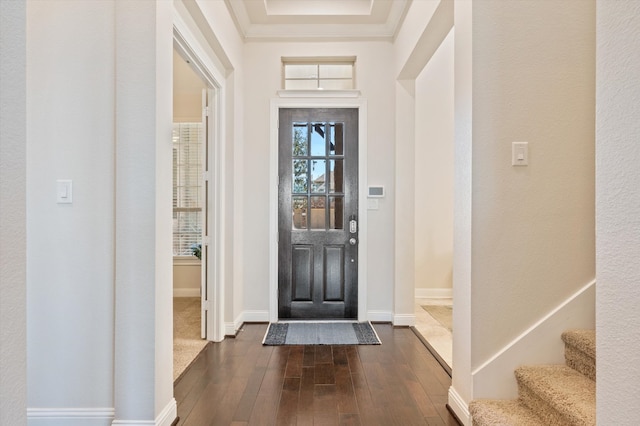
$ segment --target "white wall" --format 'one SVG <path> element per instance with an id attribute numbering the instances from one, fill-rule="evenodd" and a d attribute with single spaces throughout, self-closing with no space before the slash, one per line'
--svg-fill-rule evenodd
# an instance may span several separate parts
<path id="1" fill-rule="evenodd" d="M 30 425 L 103 425 L 145 419 L 166 426 L 176 418 L 172 381 L 171 241 L 171 57 L 172 51 L 171 2 L 90 2 L 29 2 L 27 20 L 27 182 L 28 416 Z M 56 179 L 73 179 L 73 204 L 56 204 Z"/>
<path id="2" fill-rule="evenodd" d="M 114 324 L 114 106 L 114 6 L 112 2 L 91 2 L 60 1 L 56 2 L 29 2 L 27 22 L 28 41 L 27 72 L 27 202 L 28 402 L 30 409 L 47 408 L 51 410 L 67 408 L 95 409 L 113 406 Z M 73 204 L 56 204 L 56 179 L 73 179 Z"/>
<path id="3" fill-rule="evenodd" d="M 453 82 L 454 74 L 453 51 L 454 33 L 452 29 L 415 82 L 415 267 L 415 288 L 452 289 L 453 237 L 453 223 L 454 127 Z"/>
<path id="4" fill-rule="evenodd" d="M 640 398 L 640 365 L 637 361 L 637 355 L 640 351 L 640 316 L 638 307 L 640 275 L 640 169 L 640 145 L 637 140 L 640 133 L 640 84 L 637 77 L 640 73 L 640 3 L 632 0 L 611 2 L 599 0 L 597 4 L 597 92 L 596 151 L 597 167 L 596 188 L 596 237 L 598 242 L 596 256 L 597 282 L 597 389 L 597 424 L 634 425 L 640 423 L 640 414 L 637 409 Z"/>
<path id="5" fill-rule="evenodd" d="M 27 390 L 26 385 L 27 375 L 26 356 L 27 352 L 26 295 L 26 81 L 25 73 L 26 61 L 26 2 L 22 1 L 0 2 L 0 218 L 0 314 L 0 425 L 26 425 Z"/>
<path id="6" fill-rule="evenodd" d="M 368 211 L 368 311 L 391 320 L 393 296 L 394 192 L 394 103 L 392 67 L 392 44 L 384 42 L 264 43 L 248 43 L 245 47 L 244 111 L 245 137 L 243 166 L 245 187 L 242 213 L 244 228 L 244 305 L 246 310 L 267 312 L 269 308 L 269 218 L 267 213 L 269 204 L 269 138 L 271 125 L 269 121 L 270 101 L 281 87 L 281 56 L 357 56 L 356 69 L 357 88 L 368 102 L 368 140 L 359 142 L 367 144 L 368 156 L 368 182 L 359 182 L 360 185 L 385 185 L 386 197 L 380 200 L 379 211 Z"/>

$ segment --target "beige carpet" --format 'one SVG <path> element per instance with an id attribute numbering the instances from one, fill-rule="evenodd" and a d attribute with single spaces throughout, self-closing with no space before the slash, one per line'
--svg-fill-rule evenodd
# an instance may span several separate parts
<path id="1" fill-rule="evenodd" d="M 201 321 L 200 298 L 185 298 L 182 297 L 173 299 L 174 315 L 174 337 L 173 341 L 174 345 L 174 381 L 178 378 L 191 363 L 206 345 L 207 341 L 200 338 Z"/>
<path id="2" fill-rule="evenodd" d="M 421 305 L 421 307 L 443 326 L 452 332 L 452 306 L 446 305 Z"/>
<path id="3" fill-rule="evenodd" d="M 574 426 L 596 426 L 596 408 L 595 353 L 596 347 L 595 330 L 569 330 L 561 334 L 565 345 L 565 364 L 519 366 L 515 371 L 518 390 L 518 400 L 475 400 L 470 403 L 469 410 L 472 417 L 474 426 L 494 426 L 498 425 L 521 426 L 547 426 L 551 425 Z"/>

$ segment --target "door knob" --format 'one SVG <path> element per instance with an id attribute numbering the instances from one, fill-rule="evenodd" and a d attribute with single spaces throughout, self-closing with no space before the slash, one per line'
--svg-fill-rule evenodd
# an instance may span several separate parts
<path id="1" fill-rule="evenodd" d="M 357 241 L 355 237 L 354 239 L 353 237 L 349 239 L 350 246 L 351 245 L 356 245 Z"/>

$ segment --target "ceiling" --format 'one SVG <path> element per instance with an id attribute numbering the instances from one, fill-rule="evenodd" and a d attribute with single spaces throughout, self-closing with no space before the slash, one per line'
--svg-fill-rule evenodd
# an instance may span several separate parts
<path id="1" fill-rule="evenodd" d="M 412 0 L 225 0 L 239 30 L 247 41 L 270 40 L 287 40 L 346 39 L 362 39 L 393 40 L 411 1 Z"/>

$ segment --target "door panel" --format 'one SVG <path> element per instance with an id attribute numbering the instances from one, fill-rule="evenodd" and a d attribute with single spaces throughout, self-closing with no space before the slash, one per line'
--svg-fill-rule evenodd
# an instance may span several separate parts
<path id="1" fill-rule="evenodd" d="M 280 109 L 279 137 L 279 317 L 296 319 L 315 318 L 357 318 L 357 224 L 353 230 L 344 225 L 357 220 L 358 202 L 358 109 Z"/>

